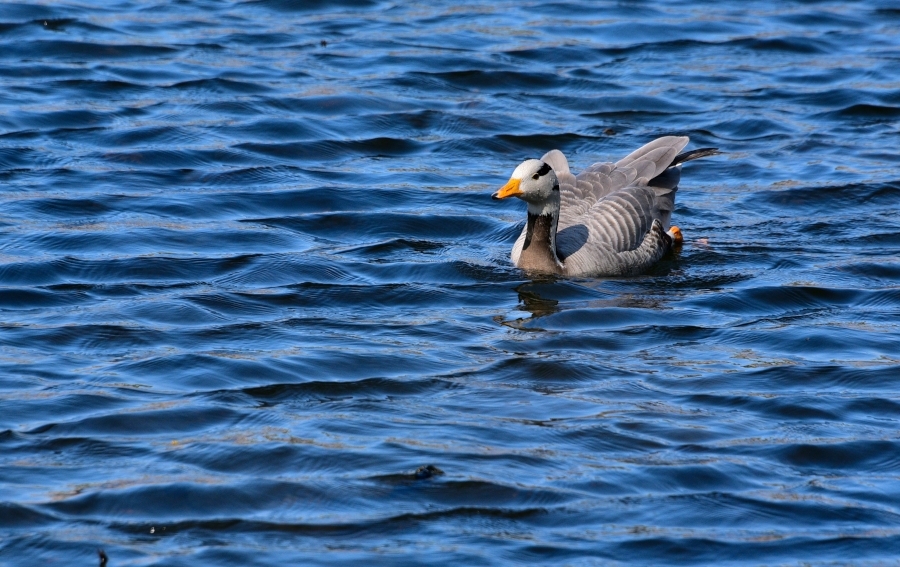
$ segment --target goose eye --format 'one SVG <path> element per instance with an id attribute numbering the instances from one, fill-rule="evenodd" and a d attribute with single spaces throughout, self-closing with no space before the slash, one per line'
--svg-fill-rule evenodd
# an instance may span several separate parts
<path id="1" fill-rule="evenodd" d="M 535 173 L 532 177 L 532 179 L 536 180 L 539 179 L 540 175 L 537 173 Z"/>

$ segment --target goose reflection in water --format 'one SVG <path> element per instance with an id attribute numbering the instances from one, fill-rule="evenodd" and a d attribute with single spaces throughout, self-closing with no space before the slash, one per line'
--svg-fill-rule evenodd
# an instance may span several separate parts
<path id="1" fill-rule="evenodd" d="M 559 278 L 548 277 L 525 282 L 513 289 L 518 295 L 518 311 L 528 313 L 521 317 L 497 316 L 496 321 L 505 326 L 524 331 L 546 331 L 558 326 L 562 321 L 556 320 L 552 323 L 542 325 L 540 319 L 558 319 L 554 316 L 565 313 L 567 320 L 571 314 L 573 321 L 581 319 L 581 324 L 575 325 L 583 328 L 585 323 L 592 321 L 599 326 L 604 326 L 599 310 L 614 310 L 620 313 L 622 309 L 632 309 L 658 311 L 671 309 L 668 298 L 650 293 L 624 293 L 616 292 L 604 297 L 597 297 L 598 288 L 606 284 L 604 280 L 594 280 L 583 282 L 576 282 Z M 593 298 L 584 298 L 585 293 L 590 293 Z M 587 327 L 595 327 L 593 323 Z"/>
<path id="2" fill-rule="evenodd" d="M 559 300 L 545 298 L 539 293 L 539 288 L 555 283 L 556 278 L 548 277 L 548 278 L 528 282 L 521 284 L 515 288 L 519 298 L 520 305 L 519 310 L 528 312 L 530 316 L 508 320 L 503 316 L 496 316 L 495 321 L 502 325 L 519 330 L 530 331 L 540 331 L 545 330 L 533 325 L 536 319 L 560 312 Z"/>

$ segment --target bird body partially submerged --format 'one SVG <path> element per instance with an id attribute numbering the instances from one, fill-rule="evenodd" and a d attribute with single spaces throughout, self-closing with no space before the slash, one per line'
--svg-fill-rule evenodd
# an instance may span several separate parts
<path id="1" fill-rule="evenodd" d="M 662 258 L 681 237 L 679 229 L 669 225 L 683 162 L 718 153 L 711 148 L 679 153 L 689 141 L 687 137 L 668 136 L 654 140 L 616 163 L 596 163 L 575 177 L 570 171 L 566 157 L 558 150 L 551 150 L 539 160 L 527 160 L 517 167 L 508 183 L 492 195 L 496 200 L 516 196 L 528 204 L 528 221 L 513 247 L 511 258 L 515 265 L 529 272 L 577 276 L 600 276 L 633 275 L 645 271 Z"/>

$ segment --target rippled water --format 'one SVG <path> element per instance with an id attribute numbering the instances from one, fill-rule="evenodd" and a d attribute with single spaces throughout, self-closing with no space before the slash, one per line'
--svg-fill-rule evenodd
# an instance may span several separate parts
<path id="1" fill-rule="evenodd" d="M 900 227 L 900 125 L 900 11 L 894 2 L 589 2 L 407 3 L 295 0 L 245 2 L 123 0 L 106 3 L 0 3 L 0 563 L 11 565 L 96 565 L 102 547 L 111 565 L 723 565 L 887 565 L 900 558 Z M 531 281 L 507 257 L 525 216 L 522 204 L 488 198 L 521 160 L 560 147 L 576 171 L 596 161 L 615 159 L 664 134 L 688 134 L 693 148 L 716 145 L 725 155 L 686 164 L 674 220 L 685 232 L 686 246 L 645 277 Z"/>

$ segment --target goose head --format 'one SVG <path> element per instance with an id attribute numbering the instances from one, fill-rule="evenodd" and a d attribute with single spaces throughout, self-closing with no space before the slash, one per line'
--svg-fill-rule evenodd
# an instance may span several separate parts
<path id="1" fill-rule="evenodd" d="M 491 196 L 496 200 L 512 197 L 517 197 L 527 202 L 529 206 L 529 212 L 536 214 L 547 214 L 559 208 L 559 184 L 557 176 L 550 165 L 538 159 L 529 159 L 520 164 L 514 171 L 509 181 Z"/>

